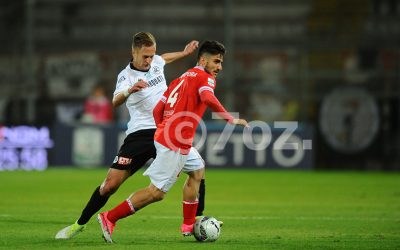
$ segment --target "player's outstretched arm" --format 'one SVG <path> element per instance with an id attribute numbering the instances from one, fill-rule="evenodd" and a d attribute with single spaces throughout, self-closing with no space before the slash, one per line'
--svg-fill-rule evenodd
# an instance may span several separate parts
<path id="1" fill-rule="evenodd" d="M 226 110 L 212 92 L 208 90 L 205 90 L 200 93 L 200 97 L 201 101 L 205 104 L 214 112 L 218 113 L 219 116 L 225 120 L 230 123 L 232 123 L 233 118 L 234 119 L 232 115 L 228 112 Z"/>
<path id="2" fill-rule="evenodd" d="M 140 80 L 137 82 L 131 87 L 115 95 L 114 96 L 112 101 L 113 107 L 117 107 L 124 103 L 129 96 L 133 93 L 135 93 L 149 86 L 148 83 L 142 80 Z"/>
<path id="3" fill-rule="evenodd" d="M 187 56 L 191 54 L 198 48 L 199 42 L 195 40 L 192 41 L 186 45 L 183 51 L 175 52 L 171 52 L 163 54 L 161 56 L 164 60 L 166 64 L 170 63 L 174 61 L 182 58 Z"/>
<path id="4" fill-rule="evenodd" d="M 205 90 L 200 93 L 200 97 L 201 101 L 207 105 L 212 111 L 216 112 L 224 119 L 229 123 L 236 125 L 241 125 L 245 127 L 249 127 L 249 126 L 246 120 L 233 118 L 225 109 L 219 101 L 211 91 Z"/>

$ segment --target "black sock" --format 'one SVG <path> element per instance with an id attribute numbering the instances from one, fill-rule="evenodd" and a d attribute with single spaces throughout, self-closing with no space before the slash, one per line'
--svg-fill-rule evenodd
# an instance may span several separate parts
<path id="1" fill-rule="evenodd" d="M 96 189 L 93 193 L 89 201 L 86 206 L 83 210 L 80 217 L 77 221 L 79 225 L 83 225 L 87 223 L 93 215 L 97 212 L 105 205 L 109 198 L 109 196 L 101 196 L 100 193 L 100 186 L 96 188 Z"/>
<path id="2" fill-rule="evenodd" d="M 206 180 L 202 179 L 200 184 L 199 191 L 199 195 L 198 199 L 199 201 L 196 213 L 196 216 L 200 216 L 204 214 L 203 213 L 205 205 L 205 181 Z"/>

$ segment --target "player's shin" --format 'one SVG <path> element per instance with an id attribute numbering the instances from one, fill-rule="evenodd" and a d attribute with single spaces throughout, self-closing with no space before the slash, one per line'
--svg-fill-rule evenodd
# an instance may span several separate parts
<path id="1" fill-rule="evenodd" d="M 199 191 L 198 195 L 198 199 L 199 201 L 196 213 L 196 216 L 202 216 L 205 206 L 205 179 L 202 179 L 200 183 Z"/>
<path id="2" fill-rule="evenodd" d="M 85 225 L 95 213 L 99 211 L 107 202 L 109 198 L 109 196 L 102 196 L 100 193 L 100 186 L 96 188 L 87 204 L 83 210 L 80 217 L 77 222 L 80 225 Z"/>

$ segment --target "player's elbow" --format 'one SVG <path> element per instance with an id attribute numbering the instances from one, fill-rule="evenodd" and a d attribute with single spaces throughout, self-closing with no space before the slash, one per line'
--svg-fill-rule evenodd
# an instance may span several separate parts
<path id="1" fill-rule="evenodd" d="M 120 104 L 120 103 L 117 102 L 113 100 L 112 102 L 112 106 L 115 108 L 121 105 Z"/>
<path id="2" fill-rule="evenodd" d="M 112 104 L 114 108 L 118 107 L 124 102 L 119 98 L 117 97 L 119 96 L 115 96 L 112 100 Z"/>

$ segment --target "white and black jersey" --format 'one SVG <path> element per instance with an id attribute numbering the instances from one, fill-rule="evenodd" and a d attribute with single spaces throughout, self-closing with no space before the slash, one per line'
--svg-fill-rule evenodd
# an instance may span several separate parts
<path id="1" fill-rule="evenodd" d="M 153 116 L 153 110 L 156 105 L 167 88 L 166 80 L 164 74 L 164 69 L 165 61 L 161 56 L 155 55 L 148 71 L 140 71 L 133 68 L 128 63 L 127 67 L 120 72 L 117 79 L 116 88 L 114 92 L 114 96 L 128 89 L 141 79 L 146 81 L 150 86 L 135 93 L 133 93 L 127 98 L 126 103 L 130 116 L 130 119 L 128 123 L 126 133 L 127 135 L 136 131 L 146 129 L 155 129 L 156 127 Z"/>
<path id="2" fill-rule="evenodd" d="M 150 69 L 146 72 L 133 69 L 129 63 L 126 68 L 119 73 L 114 96 L 128 89 L 141 79 L 147 82 L 150 86 L 128 96 L 126 104 L 130 114 L 130 119 L 126 133 L 127 135 L 111 167 L 112 168 L 122 170 L 129 170 L 131 175 L 139 169 L 150 159 L 156 157 L 156 150 L 154 144 L 154 134 L 156 130 L 156 126 L 153 116 L 153 109 L 161 98 L 167 88 L 164 72 L 165 60 L 160 56 L 155 54 Z M 195 148 L 192 148 L 189 153 L 187 162 L 185 164 L 185 168 L 194 169 L 198 169 L 204 167 L 204 162 L 200 155 Z"/>

